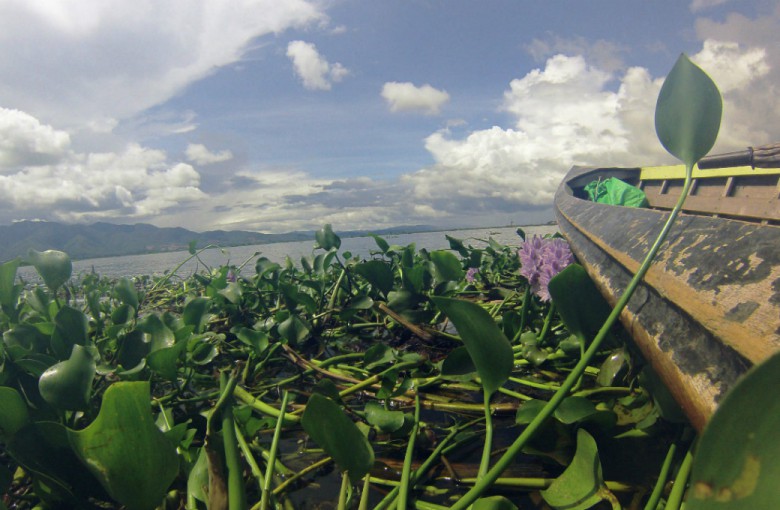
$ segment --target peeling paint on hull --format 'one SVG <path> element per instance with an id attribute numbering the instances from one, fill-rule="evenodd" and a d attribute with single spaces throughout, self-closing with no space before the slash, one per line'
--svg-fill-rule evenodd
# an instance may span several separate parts
<path id="1" fill-rule="evenodd" d="M 666 383 L 696 428 L 701 429 L 724 395 L 747 369 L 780 349 L 780 227 L 720 218 L 682 214 L 678 218 L 645 279 L 620 318 L 645 356 Z M 590 202 L 576 197 L 569 183 L 575 180 L 582 183 L 590 169 L 574 168 L 556 193 L 555 206 L 560 231 L 569 241 L 574 252 L 609 302 L 614 305 L 641 263 L 662 227 L 669 212 L 618 207 Z M 630 175 L 631 169 L 620 169 L 619 177 Z"/>

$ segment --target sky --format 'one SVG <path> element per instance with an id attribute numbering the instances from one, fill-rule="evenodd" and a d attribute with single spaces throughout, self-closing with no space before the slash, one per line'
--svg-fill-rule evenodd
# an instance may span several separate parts
<path id="1" fill-rule="evenodd" d="M 560 0 L 0 0 L 0 225 L 22 220 L 44 220 L 71 223 L 143 223 L 196 230 L 247 230 L 272 233 L 317 229 L 329 222 L 336 231 L 428 224 L 445 228 L 532 224 L 552 220 L 552 198 L 563 176 L 572 165 L 631 166 L 673 163 L 656 138 L 653 121 L 655 104 L 663 79 L 683 52 L 711 76 L 722 92 L 725 110 L 715 153 L 780 141 L 780 4 L 774 0 Z"/>

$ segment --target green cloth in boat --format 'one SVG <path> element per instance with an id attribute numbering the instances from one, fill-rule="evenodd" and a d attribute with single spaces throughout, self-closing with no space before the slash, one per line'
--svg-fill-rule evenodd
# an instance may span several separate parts
<path id="1" fill-rule="evenodd" d="M 613 177 L 610 177 L 604 180 L 594 180 L 584 187 L 590 200 L 593 201 L 606 204 L 633 207 L 648 207 L 648 202 L 643 191 L 625 182 Z"/>

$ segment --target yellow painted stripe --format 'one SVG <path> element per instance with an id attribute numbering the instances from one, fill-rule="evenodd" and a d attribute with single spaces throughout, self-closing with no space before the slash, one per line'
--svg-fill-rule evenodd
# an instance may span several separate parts
<path id="1" fill-rule="evenodd" d="M 752 168 L 748 166 L 700 170 L 698 166 L 694 166 L 692 177 L 695 178 L 722 177 L 754 175 L 780 175 L 780 168 Z M 672 166 L 662 166 L 642 167 L 640 175 L 640 180 L 647 180 L 682 179 L 685 177 L 685 165 L 674 165 Z"/>

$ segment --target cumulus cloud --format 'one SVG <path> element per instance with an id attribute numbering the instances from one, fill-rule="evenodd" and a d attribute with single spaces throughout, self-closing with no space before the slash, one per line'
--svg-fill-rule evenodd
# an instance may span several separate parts
<path id="1" fill-rule="evenodd" d="M 425 147 L 434 158 L 435 164 L 404 177 L 404 183 L 410 186 L 417 201 L 453 215 L 512 212 L 525 214 L 544 209 L 549 211 L 555 191 L 566 172 L 573 165 L 628 166 L 674 162 L 657 141 L 654 128 L 654 107 L 663 78 L 653 78 L 645 68 L 632 67 L 619 74 L 592 65 L 582 56 L 568 56 L 560 54 L 548 59 L 543 68 L 535 69 L 520 78 L 512 80 L 504 96 L 504 109 L 514 116 L 514 126 L 507 128 L 497 126 L 473 132 L 464 138 L 452 138 L 445 129 L 426 138 Z M 694 59 L 707 70 L 722 87 L 725 107 L 722 150 L 740 148 L 740 138 L 759 140 L 765 135 L 761 124 L 740 117 L 738 105 L 748 100 L 753 90 L 759 88 L 777 89 L 766 79 L 770 76 L 767 55 L 764 48 L 707 40 Z M 776 97 L 766 99 L 766 109 L 777 112 L 778 103 Z M 762 108 L 759 104 L 744 110 L 754 115 Z"/>
<path id="2" fill-rule="evenodd" d="M 445 91 L 437 89 L 428 84 L 419 87 L 409 82 L 386 82 L 382 89 L 381 94 L 389 106 L 391 112 L 401 112 L 405 111 L 416 112 L 420 112 L 429 115 L 438 115 L 442 106 L 448 102 L 450 98 L 449 94 Z"/>
<path id="3" fill-rule="evenodd" d="M 292 61 L 295 72 L 302 81 L 305 88 L 312 90 L 330 90 L 333 82 L 339 82 L 350 72 L 340 63 L 331 64 L 320 55 L 314 44 L 297 40 L 289 43 L 287 49 L 287 56 Z"/>
<path id="4" fill-rule="evenodd" d="M 730 0 L 693 0 L 690 5 L 690 9 L 692 12 L 696 12 L 727 3 Z"/>
<path id="5" fill-rule="evenodd" d="M 8 0 L 0 3 L 0 64 L 0 94 L 6 106 L 11 105 L 42 120 L 66 128 L 91 126 L 100 131 L 110 129 L 117 120 L 131 117 L 174 96 L 190 84 L 212 73 L 217 69 L 240 60 L 251 42 L 258 37 L 324 20 L 324 15 L 316 3 L 306 0 L 260 0 L 203 2 L 94 0 L 73 0 L 66 2 L 46 2 L 22 0 Z"/>
<path id="6" fill-rule="evenodd" d="M 65 221 L 82 221 L 121 217 L 148 218 L 190 202 L 201 200 L 207 196 L 200 189 L 200 176 L 189 163 L 168 162 L 166 152 L 146 148 L 138 144 L 130 144 L 117 152 L 78 152 L 71 147 L 68 135 L 26 113 L 15 110 L 0 109 L 0 214 L 0 218 L 7 221 L 21 217 L 31 217 Z"/>
<path id="7" fill-rule="evenodd" d="M 203 144 L 189 144 L 185 150 L 185 154 L 188 160 L 199 165 L 207 165 L 227 161 L 233 158 L 232 152 L 228 150 L 224 150 L 217 152 L 211 152 Z"/>
<path id="8" fill-rule="evenodd" d="M 22 111 L 4 108 L 0 108 L 0 170 L 22 164 L 33 165 L 49 163 L 55 161 L 68 151 L 71 142 L 68 132 L 56 130 L 50 126 L 41 124 L 38 119 Z"/>

